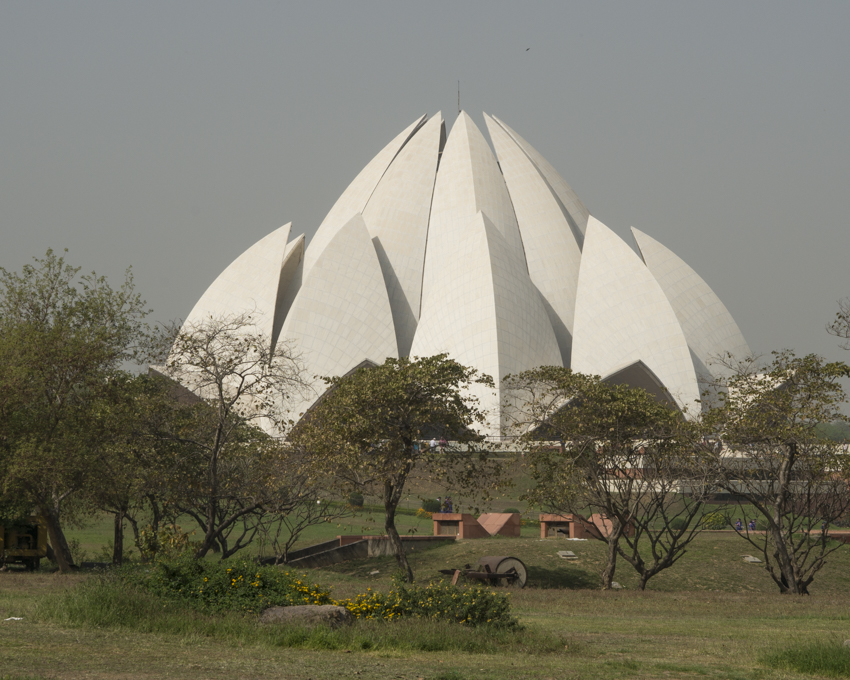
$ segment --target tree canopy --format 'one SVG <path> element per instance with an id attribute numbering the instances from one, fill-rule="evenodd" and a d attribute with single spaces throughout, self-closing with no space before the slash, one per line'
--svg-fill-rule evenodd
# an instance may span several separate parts
<path id="1" fill-rule="evenodd" d="M 120 288 L 113 289 L 103 276 L 85 275 L 49 249 L 44 258 L 25 266 L 20 274 L 0 268 L 0 465 L 2 472 L 4 497 L 19 500 L 37 508 L 47 521 L 50 539 L 60 567 L 66 571 L 73 561 L 62 530 L 61 515 L 73 510 L 78 496 L 96 477 L 107 431 L 102 416 L 111 381 L 119 372 L 123 363 L 138 358 L 147 330 L 143 320 L 147 313 L 144 301 L 135 293 L 129 269 Z"/>
<path id="2" fill-rule="evenodd" d="M 325 378 L 330 389 L 294 430 L 291 442 L 304 451 L 314 475 L 333 480 L 340 491 L 359 490 L 380 499 L 385 508 L 385 529 L 394 546 L 399 565 L 411 583 L 413 576 L 395 525 L 395 512 L 407 483 L 414 477 L 449 483 L 461 489 L 486 491 L 499 477 L 500 466 L 484 445 L 484 438 L 474 429 L 484 423 L 485 415 L 475 398 L 469 395 L 470 386 L 477 383 L 492 387 L 492 379 L 441 355 L 423 358 L 389 358 L 380 366 L 358 368 L 352 375 Z M 442 447 L 429 447 L 427 439 L 444 438 L 448 444 Z"/>

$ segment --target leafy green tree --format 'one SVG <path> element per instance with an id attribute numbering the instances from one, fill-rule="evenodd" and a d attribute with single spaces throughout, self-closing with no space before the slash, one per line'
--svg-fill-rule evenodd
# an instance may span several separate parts
<path id="1" fill-rule="evenodd" d="M 114 519 L 112 563 L 118 567 L 124 562 L 124 524 L 130 522 L 138 546 L 140 539 L 140 523 L 149 523 L 149 532 L 155 536 L 164 520 L 174 520 L 174 508 L 169 514 L 170 500 L 166 493 L 176 461 L 181 459 L 182 445 L 159 436 L 164 422 L 173 423 L 181 404 L 174 397 L 172 384 L 160 376 L 117 373 L 109 382 L 104 399 L 100 400 L 97 416 L 104 425 L 104 435 L 100 448 L 98 476 L 85 495 L 86 503 L 93 509 L 111 514 Z"/>
<path id="2" fill-rule="evenodd" d="M 638 572 L 640 590 L 644 589 L 648 580 L 680 559 L 700 529 L 696 518 L 700 515 L 706 494 L 713 489 L 712 471 L 698 452 L 698 428 L 669 405 L 660 403 L 643 389 L 605 383 L 597 376 L 583 375 L 562 367 L 543 367 L 505 378 L 519 442 L 525 451 L 525 460 L 535 486 L 526 493 L 525 500 L 558 513 L 571 514 L 591 529 L 591 536 L 607 544 L 607 563 L 601 574 L 602 588 L 611 588 L 619 556 Z M 593 514 L 610 521 L 609 532 L 594 530 Z"/>
<path id="3" fill-rule="evenodd" d="M 64 257 L 48 250 L 46 256 L 16 273 L 0 268 L 0 467 L 2 471 L 2 496 L 26 502 L 46 519 L 49 536 L 60 570 L 70 570 L 73 560 L 61 525 L 83 507 L 81 500 L 84 491 L 97 481 L 106 428 L 98 415 L 111 378 L 124 363 L 138 358 L 145 332 L 145 304 L 135 292 L 129 269 L 120 288 L 113 289 L 103 276 L 78 274 L 80 270 L 66 263 Z"/>
<path id="4" fill-rule="evenodd" d="M 850 507 L 849 464 L 844 446 L 825 435 L 821 424 L 848 421 L 841 409 L 847 398 L 840 381 L 850 376 L 850 367 L 841 362 L 828 362 L 814 354 L 799 358 L 789 351 L 774 353 L 771 363 L 762 367 L 748 362 L 723 383 L 724 398 L 719 406 L 710 410 L 705 417 L 706 427 L 718 440 L 713 452 L 718 472 L 718 484 L 738 502 L 743 518 L 748 511 L 757 513 L 767 529 L 763 532 L 751 532 L 746 525 L 738 534 L 758 551 L 771 577 L 783 593 L 804 594 L 829 555 L 842 545 L 829 540 L 830 524 L 844 517 Z"/>
<path id="5" fill-rule="evenodd" d="M 493 387 L 491 379 L 442 355 L 424 358 L 389 358 L 382 365 L 360 368 L 350 375 L 325 379 L 329 386 L 328 391 L 295 429 L 291 438 L 292 444 L 305 452 L 307 463 L 316 479 L 332 479 L 343 498 L 353 491 L 380 498 L 385 510 L 385 528 L 400 567 L 405 572 L 408 582 L 413 582 L 413 575 L 395 524 L 395 514 L 407 483 L 418 478 L 437 479 L 463 490 L 484 492 L 499 480 L 501 466 L 482 445 L 483 437 L 473 429 L 483 424 L 485 416 L 474 397 L 469 396 L 468 389 L 475 384 Z M 428 438 L 446 438 L 449 446 L 431 448 L 424 442 Z"/>

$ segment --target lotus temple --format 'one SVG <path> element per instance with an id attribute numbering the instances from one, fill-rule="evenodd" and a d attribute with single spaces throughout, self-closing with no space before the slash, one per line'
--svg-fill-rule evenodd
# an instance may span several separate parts
<path id="1" fill-rule="evenodd" d="M 420 118 L 400 133 L 369 162 L 337 200 L 307 246 L 303 234 L 294 237 L 289 223 L 249 247 L 212 283 L 186 319 L 187 325 L 246 311 L 273 347 L 284 342 L 300 355 L 310 376 L 343 375 L 362 365 L 382 363 L 387 357 L 447 355 L 494 378 L 497 388 L 477 394 L 490 415 L 489 434 L 498 435 L 506 423 L 500 384 L 502 377 L 543 365 L 557 365 L 646 389 L 687 413 L 699 411 L 700 394 L 713 375 L 712 358 L 722 355 L 746 356 L 750 350 L 732 316 L 702 278 L 674 253 L 648 235 L 632 228 L 636 251 L 592 215 L 563 178 L 538 151 L 497 117 L 484 115 L 491 146 L 467 114 L 461 112 L 448 134 L 441 115 Z M 321 394 L 325 384 L 316 377 L 313 394 L 293 406 L 293 414 L 303 413 Z"/>

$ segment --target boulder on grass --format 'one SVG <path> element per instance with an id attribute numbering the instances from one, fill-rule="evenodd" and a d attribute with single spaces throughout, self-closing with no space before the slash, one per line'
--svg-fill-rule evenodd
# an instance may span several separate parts
<path id="1" fill-rule="evenodd" d="M 353 618 L 350 612 L 344 607 L 332 605 L 300 605 L 296 606 L 275 606 L 264 610 L 260 616 L 260 623 L 281 623 L 308 626 L 325 625 L 336 628 L 353 623 Z"/>

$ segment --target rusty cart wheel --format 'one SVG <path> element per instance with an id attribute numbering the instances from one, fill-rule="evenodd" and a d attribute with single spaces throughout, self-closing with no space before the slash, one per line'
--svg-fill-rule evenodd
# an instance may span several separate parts
<path id="1" fill-rule="evenodd" d="M 521 560 L 515 557 L 509 556 L 487 556 L 480 559 L 478 563 L 477 568 L 493 574 L 504 575 L 504 577 L 493 579 L 493 583 L 522 588 L 526 585 L 527 579 L 527 568 Z"/>

